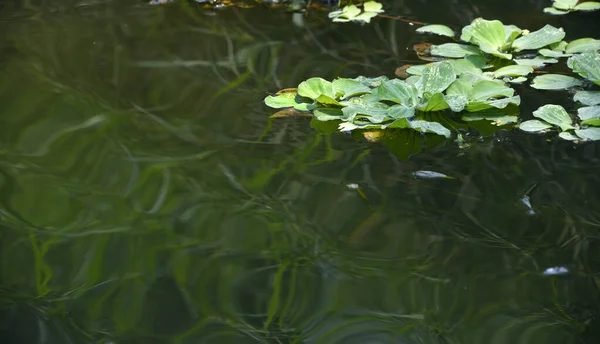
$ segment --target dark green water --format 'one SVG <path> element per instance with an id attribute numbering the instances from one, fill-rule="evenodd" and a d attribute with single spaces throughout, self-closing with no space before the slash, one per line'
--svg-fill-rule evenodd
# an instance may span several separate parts
<path id="1" fill-rule="evenodd" d="M 343 134 L 326 135 L 310 127 L 310 120 L 295 118 L 267 121 L 272 111 L 262 104 L 263 96 L 311 77 L 392 75 L 396 67 L 417 59 L 409 47 L 423 40 L 406 22 L 378 19 L 372 25 L 331 24 L 324 14 L 313 14 L 294 26 L 291 14 L 266 8 L 205 10 L 180 4 L 152 7 L 137 1 L 40 1 L 0 2 L 0 318 L 1 343 L 514 343 L 597 343 L 600 339 L 600 303 L 597 284 L 600 276 L 600 143 L 575 145 L 517 132 L 503 132 L 474 141 L 468 149 L 412 134 L 403 145 L 372 144 Z M 548 1 L 397 1 L 385 3 L 386 12 L 422 21 L 461 27 L 479 15 L 536 30 L 547 23 L 564 27 L 569 39 L 598 36 L 599 22 L 593 13 L 551 17 L 541 13 Z M 522 118 L 530 118 L 532 110 L 550 101 L 573 108 L 567 92 L 540 92 L 521 86 Z M 413 171 L 430 170 L 454 176 L 454 180 L 414 180 Z M 546 277 L 543 270 L 560 265 L 571 270 L 568 276 Z M 533 216 L 519 200 L 536 183 L 531 196 Z M 346 185 L 358 184 L 365 197 Z"/>

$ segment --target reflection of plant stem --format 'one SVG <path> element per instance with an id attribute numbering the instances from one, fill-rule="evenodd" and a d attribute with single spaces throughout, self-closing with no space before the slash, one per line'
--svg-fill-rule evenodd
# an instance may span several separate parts
<path id="1" fill-rule="evenodd" d="M 379 14 L 376 16 L 383 18 L 395 20 L 405 22 L 410 24 L 419 25 L 426 25 L 426 23 L 417 21 L 410 20 L 405 18 L 401 16 L 392 16 L 384 14 Z"/>

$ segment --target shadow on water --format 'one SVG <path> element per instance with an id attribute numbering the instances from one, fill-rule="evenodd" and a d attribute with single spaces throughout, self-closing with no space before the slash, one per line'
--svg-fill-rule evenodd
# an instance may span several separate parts
<path id="1" fill-rule="evenodd" d="M 281 9 L 264 7 L 209 10 L 184 2 L 159 7 L 126 1 L 50 2 L 30 0 L 6 5 L 1 15 L 0 66 L 0 246 L 0 334 L 4 343 L 588 343 L 597 342 L 600 304 L 598 297 L 600 206 L 600 145 L 548 141 L 543 137 L 502 131 L 463 150 L 451 142 L 433 142 L 411 133 L 415 145 L 428 152 L 411 155 L 412 147 L 391 149 L 343 134 L 329 134 L 312 128 L 309 118 L 267 119 L 271 112 L 261 102 L 266 94 L 312 77 L 393 75 L 395 67 L 418 60 L 409 47 L 422 39 L 408 23 L 381 19 L 368 26 L 329 23 L 325 13 L 316 12 L 299 19 Z M 457 1 L 386 2 L 387 12 L 422 21 L 462 26 L 478 15 L 536 29 L 549 21 L 576 36 L 595 36 L 598 26 L 590 15 L 547 18 L 541 11 L 546 1 L 511 2 L 523 7 L 517 13 L 503 2 Z M 567 103 L 567 97 L 562 92 L 527 95 L 521 111 L 525 115 L 550 96 Z M 415 170 L 439 171 L 455 178 L 422 180 L 412 177 Z M 543 276 L 544 269 L 564 265 L 571 274 L 557 277 Z M 527 194 L 532 210 L 520 201 Z"/>

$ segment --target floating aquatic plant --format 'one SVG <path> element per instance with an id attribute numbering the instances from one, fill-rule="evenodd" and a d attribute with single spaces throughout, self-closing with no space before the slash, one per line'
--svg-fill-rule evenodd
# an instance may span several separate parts
<path id="1" fill-rule="evenodd" d="M 354 5 L 349 5 L 345 6 L 340 10 L 330 12 L 328 16 L 333 19 L 334 22 L 347 22 L 352 21 L 356 22 L 369 23 L 372 18 L 383 12 L 382 8 L 382 4 L 374 1 L 369 1 L 362 4 L 362 10 L 358 7 Z"/>
<path id="2" fill-rule="evenodd" d="M 600 9 L 600 2 L 590 1 L 583 2 L 579 2 L 579 0 L 553 0 L 552 7 L 548 7 L 544 8 L 544 12 L 549 14 L 556 15 L 563 15 L 571 12 L 578 11 L 592 11 Z"/>
<path id="3" fill-rule="evenodd" d="M 538 119 L 530 120 L 521 123 L 519 127 L 521 130 L 534 133 L 542 133 L 555 129 L 560 132 L 558 136 L 563 139 L 571 141 L 595 141 L 600 140 L 600 110 L 600 106 L 590 106 L 578 109 L 578 115 L 579 123 L 575 123 L 571 117 L 562 106 L 549 104 L 541 107 L 532 113 Z"/>
<path id="4" fill-rule="evenodd" d="M 362 129 L 410 128 L 423 132 L 428 132 L 450 137 L 450 130 L 440 123 L 424 119 L 424 113 L 448 110 L 455 112 L 478 112 L 493 109 L 505 109 L 509 104 L 520 105 L 520 99 L 513 90 L 501 81 L 484 77 L 483 72 L 467 59 L 453 61 L 443 61 L 424 66 L 419 76 L 414 76 L 406 80 L 381 77 L 373 79 L 360 77 L 354 79 L 342 78 L 330 81 L 319 78 L 311 78 L 301 83 L 295 92 L 287 92 L 265 98 L 266 105 L 275 108 L 292 108 L 305 111 L 311 111 L 318 121 L 340 121 L 339 130 L 346 131 Z"/>

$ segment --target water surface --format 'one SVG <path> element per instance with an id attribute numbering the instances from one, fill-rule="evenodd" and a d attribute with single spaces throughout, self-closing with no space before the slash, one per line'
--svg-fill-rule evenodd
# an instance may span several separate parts
<path id="1" fill-rule="evenodd" d="M 349 135 L 322 133 L 307 118 L 267 119 L 273 111 L 261 103 L 266 95 L 311 77 L 393 76 L 396 66 L 419 62 L 409 46 L 423 41 L 406 22 L 377 19 L 370 25 L 332 24 L 321 11 L 304 17 L 265 7 L 206 10 L 183 2 L 165 6 L 149 6 L 139 1 L 26 1 L 4 4 L 0 24 L 0 253 L 1 336 L 4 343 L 594 343 L 598 342 L 600 250 L 600 142 L 578 145 L 505 130 L 473 142 L 469 148 L 412 133 L 398 140 L 376 145 Z M 461 27 L 480 15 L 536 30 L 547 23 L 565 28 L 569 39 L 598 36 L 597 16 L 583 13 L 553 18 L 542 13 L 547 1 L 386 1 L 386 12 L 425 22 Z M 568 92 L 540 92 L 520 86 L 522 118 L 530 119 L 532 110 L 550 101 L 573 108 Z M 441 172 L 456 179 L 414 179 L 413 172 L 421 170 Z M 570 270 L 566 276 L 543 276 L 545 269 L 557 266 Z M 528 193 L 532 210 L 520 201 Z"/>

